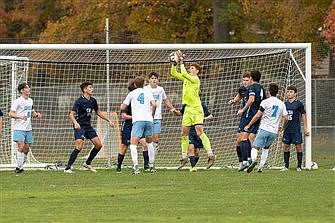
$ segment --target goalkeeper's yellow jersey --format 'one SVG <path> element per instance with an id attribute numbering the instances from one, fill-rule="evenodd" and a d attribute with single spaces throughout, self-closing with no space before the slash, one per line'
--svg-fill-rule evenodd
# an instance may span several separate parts
<path id="1" fill-rule="evenodd" d="M 198 76 L 193 76 L 189 74 L 185 68 L 184 64 L 180 64 L 180 71 L 181 73 L 178 72 L 176 66 L 173 65 L 171 68 L 171 75 L 176 78 L 182 81 L 183 81 L 183 89 L 182 104 L 184 104 L 190 107 L 200 107 L 202 108 L 201 102 L 199 94 L 200 86 L 200 80 Z"/>

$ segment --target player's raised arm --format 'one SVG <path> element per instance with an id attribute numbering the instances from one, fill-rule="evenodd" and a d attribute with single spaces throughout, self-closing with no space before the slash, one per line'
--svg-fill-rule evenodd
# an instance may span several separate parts
<path id="1" fill-rule="evenodd" d="M 183 75 L 177 71 L 177 66 L 172 64 L 171 67 L 170 74 L 177 79 L 183 81 L 184 79 Z"/>

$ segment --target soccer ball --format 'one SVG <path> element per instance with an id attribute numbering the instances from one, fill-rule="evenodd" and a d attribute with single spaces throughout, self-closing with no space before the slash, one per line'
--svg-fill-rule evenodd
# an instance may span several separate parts
<path id="1" fill-rule="evenodd" d="M 317 163 L 313 161 L 311 166 L 311 170 L 315 170 L 318 169 L 318 164 Z"/>
<path id="2" fill-rule="evenodd" d="M 172 52 L 171 54 L 170 52 L 169 59 L 170 62 L 175 64 L 179 62 L 180 60 L 180 59 L 177 54 L 176 52 Z"/>

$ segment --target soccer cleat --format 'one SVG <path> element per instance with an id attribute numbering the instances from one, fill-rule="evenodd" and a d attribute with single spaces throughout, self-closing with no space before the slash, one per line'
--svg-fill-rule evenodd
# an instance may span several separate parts
<path id="1" fill-rule="evenodd" d="M 297 167 L 296 171 L 301 172 L 302 171 L 301 167 Z"/>
<path id="2" fill-rule="evenodd" d="M 144 166 L 144 167 L 143 171 L 147 173 L 151 171 L 150 170 L 149 166 Z"/>
<path id="3" fill-rule="evenodd" d="M 87 169 L 87 170 L 91 170 L 89 171 L 96 173 L 94 172 L 98 172 L 90 165 L 85 163 L 83 163 L 83 167 Z"/>
<path id="4" fill-rule="evenodd" d="M 263 173 L 263 170 L 261 168 L 257 170 L 257 173 Z"/>
<path id="5" fill-rule="evenodd" d="M 208 165 L 207 163 L 206 169 L 208 169 L 212 167 L 216 158 L 216 156 L 214 155 L 210 156 L 209 155 L 208 161 Z"/>
<path id="6" fill-rule="evenodd" d="M 140 171 L 137 166 L 136 166 L 132 168 L 132 174 L 136 175 L 141 173 L 140 172 Z"/>
<path id="7" fill-rule="evenodd" d="M 288 171 L 290 170 L 286 167 L 283 167 L 280 171 L 283 172 Z"/>
<path id="8" fill-rule="evenodd" d="M 188 158 L 184 158 L 180 160 L 180 164 L 177 169 L 178 170 L 182 169 L 188 162 Z"/>
<path id="9" fill-rule="evenodd" d="M 117 167 L 116 170 L 117 173 L 121 173 L 121 167 Z"/>
<path id="10" fill-rule="evenodd" d="M 252 171 L 257 164 L 257 161 L 253 161 L 249 166 L 247 169 L 247 173 L 253 172 Z"/>
<path id="11" fill-rule="evenodd" d="M 251 163 L 251 160 L 249 160 L 243 164 L 241 168 L 239 168 L 238 172 L 239 170 L 239 172 L 243 171 L 249 167 Z"/>
<path id="12" fill-rule="evenodd" d="M 74 172 L 70 169 L 64 169 L 64 173 L 71 174 Z"/>
<path id="13" fill-rule="evenodd" d="M 190 170 L 190 172 L 197 172 L 197 168 L 195 167 L 191 167 Z"/>
<path id="14" fill-rule="evenodd" d="M 15 173 L 19 174 L 24 172 L 24 170 L 19 168 L 20 167 L 16 167 L 15 172 Z"/>
<path id="15" fill-rule="evenodd" d="M 150 173 L 154 174 L 155 172 L 156 174 L 156 171 L 154 167 L 150 167 Z"/>

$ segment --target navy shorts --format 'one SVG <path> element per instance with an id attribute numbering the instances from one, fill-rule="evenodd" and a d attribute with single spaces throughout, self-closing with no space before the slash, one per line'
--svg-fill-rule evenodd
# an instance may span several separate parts
<path id="1" fill-rule="evenodd" d="M 290 133 L 284 132 L 283 136 L 282 141 L 284 144 L 289 144 L 287 145 L 293 144 L 297 145 L 298 144 L 302 144 L 302 133 L 300 132 Z"/>
<path id="2" fill-rule="evenodd" d="M 131 122 L 129 126 L 129 124 L 123 124 L 121 131 L 121 140 L 122 144 L 127 145 L 127 146 L 130 145 L 131 133 L 132 129 L 132 125 Z"/>
<path id="3" fill-rule="evenodd" d="M 96 132 L 93 128 L 92 126 L 81 126 L 81 128 L 79 129 L 75 129 L 74 132 L 74 136 L 76 140 L 79 139 L 80 139 L 84 140 L 85 138 L 88 139 L 92 139 L 98 136 Z"/>
<path id="4" fill-rule="evenodd" d="M 190 131 L 189 136 L 189 144 L 193 144 L 195 148 L 203 148 L 203 145 L 201 139 L 197 136 L 196 132 Z"/>
<path id="5" fill-rule="evenodd" d="M 238 132 L 247 132 L 244 129 L 245 126 L 251 121 L 252 117 L 250 118 L 248 118 L 242 117 L 240 121 L 239 127 L 238 128 Z M 260 123 L 260 119 L 254 123 L 249 129 L 248 132 L 251 133 L 256 134 L 258 130 Z"/>

